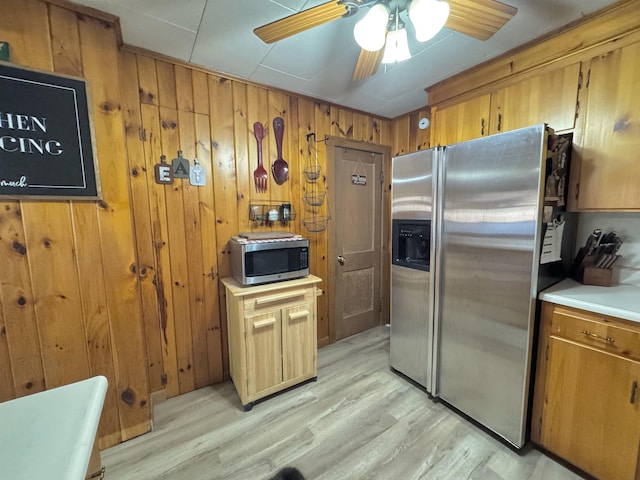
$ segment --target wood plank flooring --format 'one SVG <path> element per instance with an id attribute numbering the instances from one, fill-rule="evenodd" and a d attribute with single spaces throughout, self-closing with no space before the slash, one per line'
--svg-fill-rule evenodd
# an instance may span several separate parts
<path id="1" fill-rule="evenodd" d="M 318 350 L 318 380 L 297 387 L 257 403 L 251 412 L 244 412 L 231 381 L 211 386 L 165 401 L 155 407 L 154 431 L 101 452 L 107 480 L 183 479 L 196 480 L 228 479 L 232 480 L 267 479 L 280 468 L 289 465 L 298 467 L 308 480 L 411 479 L 553 480 L 580 479 L 578 476 L 536 450 L 529 449 L 523 454 L 516 453 L 442 404 L 434 402 L 422 391 L 390 370 L 388 360 L 389 328 L 382 326 L 348 338 Z"/>

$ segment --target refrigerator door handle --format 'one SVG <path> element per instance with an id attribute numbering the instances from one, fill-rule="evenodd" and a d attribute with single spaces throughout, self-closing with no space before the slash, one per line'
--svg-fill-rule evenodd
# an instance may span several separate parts
<path id="1" fill-rule="evenodd" d="M 435 217 L 434 226 L 434 239 L 432 243 L 432 256 L 435 260 L 434 273 L 434 286 L 432 290 L 433 296 L 432 305 L 434 306 L 432 311 L 433 319 L 433 336 L 431 374 L 431 392 L 434 397 L 439 397 L 439 378 L 438 374 L 439 362 L 440 313 L 441 293 L 440 285 L 441 285 L 443 253 L 442 248 L 442 233 L 443 213 L 444 191 L 443 187 L 444 183 L 446 147 L 437 148 L 434 160 L 434 194 L 433 196 Z"/>

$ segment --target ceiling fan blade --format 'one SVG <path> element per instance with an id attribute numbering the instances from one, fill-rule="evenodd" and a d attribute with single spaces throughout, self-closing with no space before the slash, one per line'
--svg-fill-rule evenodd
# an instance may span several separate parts
<path id="1" fill-rule="evenodd" d="M 450 6 L 450 12 L 449 17 L 445 25 L 448 28 L 481 40 L 486 40 L 490 38 L 508 21 L 516 14 L 517 8 L 500 2 L 496 0 L 447 0 Z"/>
<path id="2" fill-rule="evenodd" d="M 377 51 L 369 51 L 362 49 L 361 51 L 354 70 L 352 79 L 355 81 L 374 75 L 377 71 L 381 62 L 383 56 L 384 48 Z"/>
<path id="3" fill-rule="evenodd" d="M 284 18 L 259 27 L 253 30 L 256 35 L 266 43 L 273 43 L 293 35 L 340 18 L 348 12 L 348 8 L 343 5 L 338 3 L 338 0 L 333 0 L 294 14 Z"/>

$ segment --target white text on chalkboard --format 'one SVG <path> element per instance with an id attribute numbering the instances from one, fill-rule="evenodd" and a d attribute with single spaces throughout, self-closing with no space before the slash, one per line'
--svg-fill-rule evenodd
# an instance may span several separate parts
<path id="1" fill-rule="evenodd" d="M 26 176 L 22 176 L 19 180 L 6 180 L 4 179 L 0 180 L 0 186 L 5 187 L 7 187 L 24 188 L 28 186 Z"/>
<path id="2" fill-rule="evenodd" d="M 16 152 L 34 154 L 38 153 L 42 155 L 47 154 L 55 156 L 63 154 L 62 144 L 58 140 L 52 139 L 32 138 L 13 135 L 2 135 L 0 138 L 0 149 L 9 153 Z M 46 118 L 7 112 L 0 112 L 0 130 L 12 130 L 24 132 L 47 133 Z"/>

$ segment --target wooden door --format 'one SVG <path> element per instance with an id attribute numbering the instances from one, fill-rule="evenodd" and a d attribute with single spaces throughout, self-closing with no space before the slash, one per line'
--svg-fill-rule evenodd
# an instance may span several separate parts
<path id="1" fill-rule="evenodd" d="M 571 65 L 538 75 L 500 89 L 493 94 L 490 124 L 490 134 L 499 133 L 542 123 L 546 123 L 557 131 L 573 129 L 575 125 L 576 111 L 580 72 L 580 62 Z"/>
<path id="2" fill-rule="evenodd" d="M 640 363 L 603 352 L 552 336 L 549 343 L 550 348 L 546 388 L 546 400 L 542 430 L 542 443 L 547 449 L 602 480 L 630 480 L 635 478 L 638 449 L 640 445 L 640 392 L 638 388 L 640 381 Z"/>
<path id="3" fill-rule="evenodd" d="M 335 207 L 335 235 L 330 240 L 329 258 L 330 272 L 330 295 L 333 300 L 333 328 L 330 335 L 334 341 L 379 325 L 382 297 L 380 285 L 381 265 L 382 212 L 381 205 L 382 190 L 381 177 L 384 153 L 381 147 L 361 142 L 338 141 L 334 143 L 329 138 L 328 147 L 332 152 L 332 170 L 333 200 Z"/>
<path id="4" fill-rule="evenodd" d="M 592 59 L 588 76 L 586 113 L 578 194 L 578 209 L 640 209 L 640 197 L 639 193 L 640 177 L 639 159 L 640 143 L 640 98 L 637 87 L 640 74 L 640 42 Z"/>
<path id="5" fill-rule="evenodd" d="M 434 146 L 441 146 L 448 145 L 488 135 L 489 134 L 490 94 L 486 94 L 458 104 L 442 109 L 436 109 L 433 121 L 433 137 L 431 143 Z"/>
<path id="6" fill-rule="evenodd" d="M 245 317 L 246 332 L 247 372 L 246 371 L 248 397 L 253 395 L 282 382 L 282 364 L 281 313 L 279 309 Z"/>
<path id="7" fill-rule="evenodd" d="M 311 375 L 316 371 L 317 333 L 315 318 L 315 304 L 311 302 L 282 310 L 282 345 L 283 381 Z"/>

